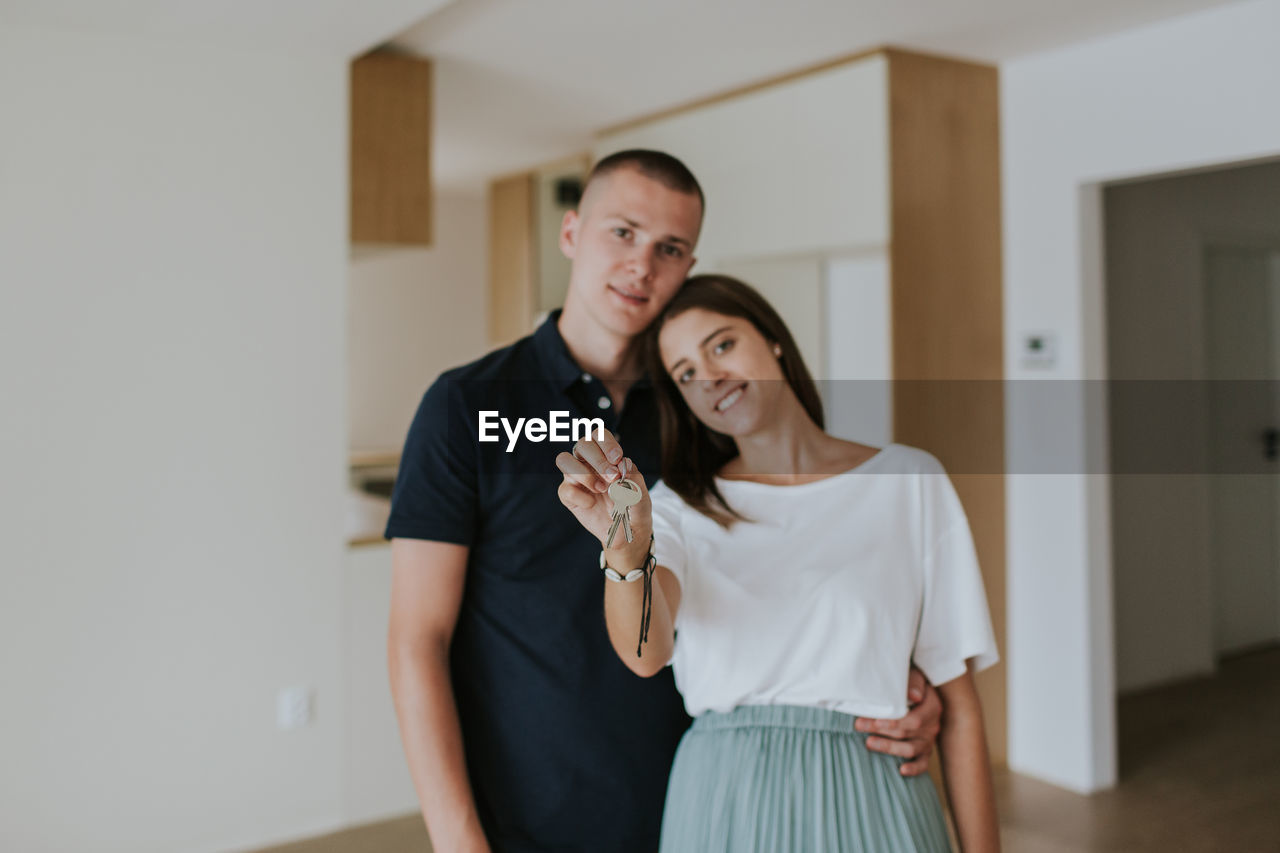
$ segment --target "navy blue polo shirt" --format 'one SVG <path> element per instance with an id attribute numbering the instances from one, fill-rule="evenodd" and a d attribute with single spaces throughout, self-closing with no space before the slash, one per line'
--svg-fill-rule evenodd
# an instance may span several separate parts
<path id="1" fill-rule="evenodd" d="M 437 540 L 470 546 L 466 583 L 452 646 L 452 673 L 469 774 L 481 820 L 496 853 L 532 851 L 655 851 L 669 770 L 679 738 L 689 724 L 669 668 L 649 680 L 633 675 L 617 657 L 606 634 L 598 544 L 556 497 L 562 477 L 554 463 L 558 452 L 572 450 L 572 440 L 534 442 L 522 435 L 512 448 L 505 428 L 495 427 L 499 441 L 479 442 L 481 412 L 495 412 L 513 428 L 518 418 L 601 418 L 652 485 L 659 472 L 659 433 L 653 390 L 643 380 L 632 387 L 619 413 L 601 382 L 575 365 L 558 330 L 556 312 L 533 335 L 441 375 L 425 394 L 407 437 L 385 537 Z"/>

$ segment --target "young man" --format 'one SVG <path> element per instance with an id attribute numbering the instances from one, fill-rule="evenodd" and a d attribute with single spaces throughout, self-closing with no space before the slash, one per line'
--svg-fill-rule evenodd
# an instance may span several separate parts
<path id="1" fill-rule="evenodd" d="M 407 760 L 436 851 L 652 851 L 656 848 L 667 775 L 678 740 L 689 723 L 669 670 L 647 680 L 631 674 L 613 654 L 602 615 L 599 545 L 553 497 L 561 479 L 554 458 L 574 440 L 526 427 L 530 419 L 598 418 L 650 477 L 659 470 L 657 412 L 647 380 L 640 376 L 632 342 L 680 286 L 693 264 L 704 204 L 699 185 L 682 163 L 664 153 L 638 150 L 615 153 L 592 169 L 579 206 L 562 223 L 559 246 L 573 264 L 565 305 L 528 338 L 442 375 L 425 394 L 406 441 L 386 535 L 392 542 L 393 576 L 388 653 L 391 684 Z M 924 772 L 941 712 L 935 692 L 917 682 L 920 704 L 902 721 L 864 722 L 885 737 L 871 739 L 871 747 L 910 759 L 903 773 Z"/>

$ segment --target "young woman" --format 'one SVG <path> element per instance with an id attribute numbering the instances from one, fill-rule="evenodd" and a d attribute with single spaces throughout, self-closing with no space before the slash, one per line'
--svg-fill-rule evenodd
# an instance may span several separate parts
<path id="1" fill-rule="evenodd" d="M 726 276 L 697 276 L 687 281 L 647 334 L 647 358 L 662 410 L 663 482 L 649 496 L 643 478 L 613 439 L 579 442 L 573 455 L 561 454 L 561 500 L 605 545 L 613 509 L 607 486 L 624 477 L 639 486 L 639 500 L 631 509 L 632 543 L 620 531 L 603 555 L 606 624 L 616 652 L 634 672 L 648 677 L 670 663 L 694 724 L 680 743 L 668 787 L 661 839 L 662 851 L 938 851 L 950 849 L 943 812 L 930 779 L 899 775 L 895 758 L 869 751 L 853 724 L 855 716 L 892 718 L 904 715 L 908 667 L 913 661 L 938 688 L 945 708 L 938 748 L 962 850 L 998 851 L 998 829 L 981 710 L 971 674 L 998 659 L 969 527 L 954 489 L 935 457 L 896 443 L 879 450 L 825 434 L 821 402 L 792 337 L 774 310 L 750 287 Z"/>

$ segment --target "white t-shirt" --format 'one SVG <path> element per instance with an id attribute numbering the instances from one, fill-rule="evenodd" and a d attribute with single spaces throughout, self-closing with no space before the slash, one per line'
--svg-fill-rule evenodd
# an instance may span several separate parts
<path id="1" fill-rule="evenodd" d="M 690 716 L 745 705 L 782 704 L 823 707 L 861 716 L 896 718 L 905 715 L 908 669 L 912 660 L 935 686 L 962 675 L 970 657 L 980 670 L 999 660 L 970 529 L 960 502 L 939 461 L 924 451 L 893 443 L 850 472 L 790 487 L 716 479 L 729 505 L 752 521 L 735 523 L 728 531 L 693 509 L 663 483 L 652 490 L 656 560 L 678 578 L 682 591 L 672 663 L 675 679 Z"/>

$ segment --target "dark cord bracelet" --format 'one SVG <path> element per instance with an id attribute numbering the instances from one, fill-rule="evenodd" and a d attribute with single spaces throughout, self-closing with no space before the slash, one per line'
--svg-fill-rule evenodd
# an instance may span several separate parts
<path id="1" fill-rule="evenodd" d="M 656 566 L 656 559 L 652 553 L 653 543 L 653 537 L 651 536 L 649 547 L 649 551 L 642 567 L 644 573 L 643 580 L 644 584 L 640 634 L 637 647 L 637 657 L 642 657 L 642 645 L 647 642 L 648 633 L 652 614 L 652 600 L 653 596 L 652 581 Z"/>

